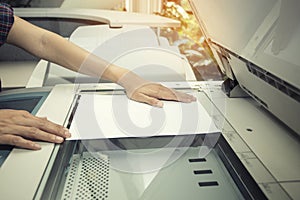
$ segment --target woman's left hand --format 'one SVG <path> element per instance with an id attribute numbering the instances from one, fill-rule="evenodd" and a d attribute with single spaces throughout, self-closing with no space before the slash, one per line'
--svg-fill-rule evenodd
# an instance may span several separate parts
<path id="1" fill-rule="evenodd" d="M 129 98 L 136 101 L 146 103 L 152 106 L 159 107 L 163 107 L 163 102 L 160 100 L 169 100 L 187 103 L 189 103 L 197 100 L 194 96 L 174 90 L 175 89 L 168 88 L 160 84 L 156 83 L 147 82 L 135 87 L 127 89 L 126 91 L 128 98 Z"/>

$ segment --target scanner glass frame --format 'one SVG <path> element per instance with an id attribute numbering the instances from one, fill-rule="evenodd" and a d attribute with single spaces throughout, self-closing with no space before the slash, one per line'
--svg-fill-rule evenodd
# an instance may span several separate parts
<path id="1" fill-rule="evenodd" d="M 238 199 L 267 199 L 257 184 L 238 158 L 229 145 L 220 133 L 216 133 L 214 134 L 201 134 L 181 136 L 160 136 L 145 138 L 125 138 L 105 139 L 101 139 L 85 141 L 78 140 L 71 141 L 67 141 L 62 145 L 60 146 L 54 162 L 53 166 L 49 166 L 51 170 L 45 186 L 42 190 L 42 199 L 63 199 L 62 196 L 70 168 L 71 162 L 73 155 L 78 154 L 83 155 L 84 152 L 94 153 L 89 151 L 91 150 L 86 148 L 86 142 L 90 142 L 95 147 L 97 147 L 94 152 L 113 152 L 128 151 L 154 149 L 164 148 L 164 145 L 175 138 L 180 141 L 192 140 L 191 144 L 187 146 L 185 142 L 183 142 L 178 146 L 173 148 L 185 148 L 188 150 L 197 148 L 201 148 L 202 145 L 212 149 L 211 150 L 210 154 L 214 154 L 224 170 L 224 174 L 228 179 L 228 185 L 232 184 L 233 189 L 238 197 Z M 218 137 L 218 143 L 213 146 L 205 141 L 205 137 Z M 151 144 L 145 147 L 144 143 Z M 121 150 L 115 147 L 121 147 Z M 198 186 L 201 186 L 200 181 Z M 202 158 L 195 158 L 196 160 Z M 153 142 L 149 142 L 150 139 Z"/>

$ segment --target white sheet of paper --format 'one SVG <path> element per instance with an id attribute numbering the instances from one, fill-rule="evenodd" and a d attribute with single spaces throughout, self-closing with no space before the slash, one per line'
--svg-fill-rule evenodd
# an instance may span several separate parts
<path id="1" fill-rule="evenodd" d="M 130 100 L 124 95 L 111 95 L 89 94 L 82 94 L 70 127 L 72 137 L 68 140 L 89 139 L 116 138 L 129 137 L 145 137 L 163 135 L 179 135 L 201 133 L 211 133 L 220 131 L 215 126 L 211 118 L 203 107 L 199 102 L 184 103 L 169 101 L 164 101 L 164 108 L 159 108 L 153 107 L 148 105 Z"/>

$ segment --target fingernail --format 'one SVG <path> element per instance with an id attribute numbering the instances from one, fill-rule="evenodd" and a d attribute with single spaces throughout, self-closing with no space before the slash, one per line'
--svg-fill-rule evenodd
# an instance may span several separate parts
<path id="1" fill-rule="evenodd" d="M 162 108 L 163 106 L 163 102 L 162 101 L 158 101 L 156 104 L 156 106 Z"/>
<path id="2" fill-rule="evenodd" d="M 36 149 L 41 149 L 41 146 L 39 144 L 33 143 L 32 146 Z"/>
<path id="3" fill-rule="evenodd" d="M 62 137 L 56 136 L 55 139 L 56 142 L 60 143 L 64 141 L 64 139 Z"/>
<path id="4" fill-rule="evenodd" d="M 196 101 L 196 98 L 192 96 L 193 97 L 189 98 L 190 102 Z"/>
<path id="5" fill-rule="evenodd" d="M 65 131 L 64 134 L 67 138 L 71 137 L 71 134 L 67 128 L 64 128 Z"/>

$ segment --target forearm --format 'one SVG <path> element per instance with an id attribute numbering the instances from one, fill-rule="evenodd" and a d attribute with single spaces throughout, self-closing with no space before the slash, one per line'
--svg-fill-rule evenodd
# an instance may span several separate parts
<path id="1" fill-rule="evenodd" d="M 136 75 L 128 70 L 114 65 L 90 53 L 56 34 L 40 28 L 33 25 L 15 16 L 15 22 L 9 34 L 8 39 L 8 43 L 10 43 L 20 47 L 38 57 L 60 65 L 67 68 L 80 73 L 103 79 L 109 80 L 114 82 L 119 83 L 124 86 L 124 81 L 120 82 L 121 77 L 125 77 L 125 74 L 130 74 L 130 76 L 136 77 Z"/>

